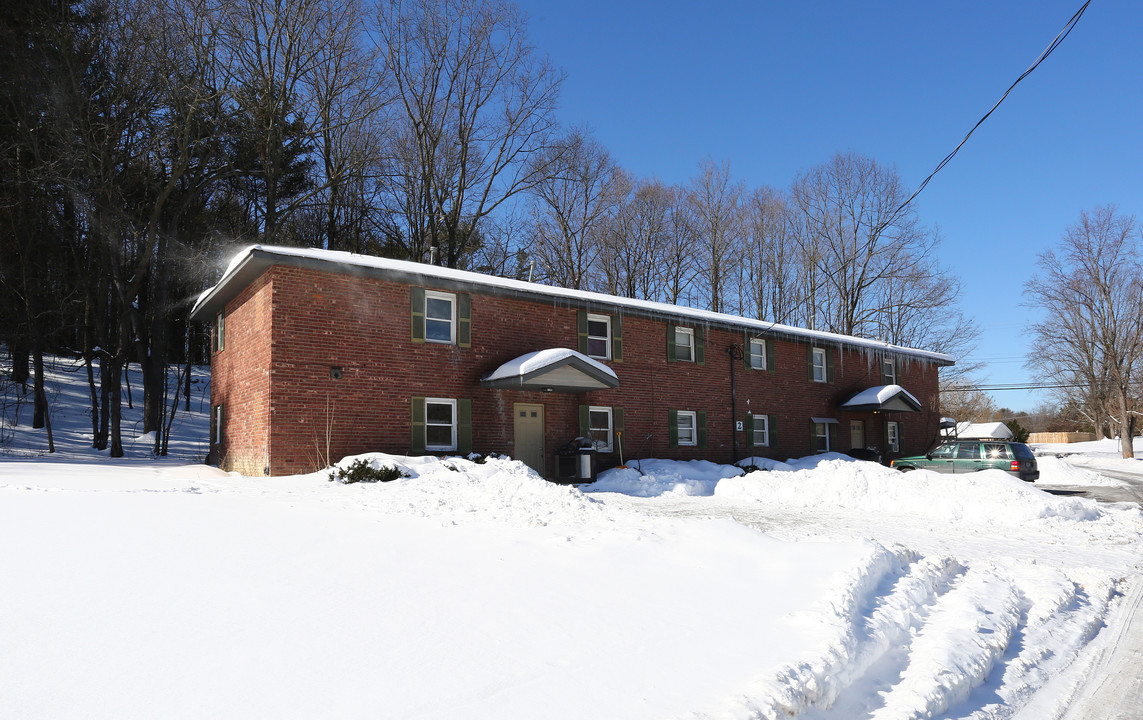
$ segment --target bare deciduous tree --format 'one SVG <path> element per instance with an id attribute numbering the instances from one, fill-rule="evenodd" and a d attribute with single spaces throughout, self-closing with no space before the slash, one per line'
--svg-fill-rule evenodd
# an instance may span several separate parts
<path id="1" fill-rule="evenodd" d="M 1120 214 L 1114 206 L 1107 206 L 1081 213 L 1079 220 L 1067 229 L 1058 248 L 1041 253 L 1037 265 L 1041 273 L 1026 284 L 1025 293 L 1031 305 L 1046 310 L 1047 319 L 1031 327 L 1036 349 L 1029 364 L 1079 393 L 1095 427 L 1102 427 L 1105 417 L 1117 424 L 1123 458 L 1133 457 L 1132 437 L 1134 433 L 1139 364 L 1143 357 L 1143 263 L 1140 259 L 1139 231 L 1134 217 Z"/>
<path id="2" fill-rule="evenodd" d="M 661 265 L 666 262 L 663 255 L 672 232 L 671 215 L 679 193 L 655 180 L 634 182 L 628 179 L 625 184 L 628 190 L 607 229 L 601 261 L 603 280 L 601 290 L 621 296 L 643 299 L 659 299 L 663 296 Z"/>
<path id="3" fill-rule="evenodd" d="M 550 165 L 535 160 L 548 146 L 556 125 L 554 113 L 563 76 L 535 53 L 526 36 L 526 16 L 513 4 L 499 0 L 381 0 L 376 33 L 394 89 L 399 116 L 388 193 L 395 221 L 388 224 L 390 242 L 411 260 L 427 259 L 430 247 L 438 247 L 443 265 L 460 266 L 479 239 L 478 227 L 482 220 L 511 198 L 531 188 L 550 174 Z"/>
<path id="4" fill-rule="evenodd" d="M 587 289 L 589 276 L 603 247 L 602 238 L 605 228 L 620 200 L 625 181 L 611 157 L 602 146 L 581 131 L 576 131 L 537 156 L 537 162 L 550 169 L 550 173 L 538 181 L 531 191 L 536 200 L 532 207 L 533 253 L 543 266 L 545 279 L 553 284 L 576 289 Z"/>
<path id="5" fill-rule="evenodd" d="M 708 309 L 717 312 L 733 311 L 734 300 L 737 296 L 734 288 L 728 286 L 735 263 L 740 253 L 743 230 L 743 216 L 742 199 L 745 194 L 745 183 L 732 181 L 728 162 L 718 164 L 708 159 L 701 164 L 699 175 L 691 181 L 687 195 L 691 205 L 695 221 L 694 230 L 699 253 L 705 266 L 704 278 Z"/>

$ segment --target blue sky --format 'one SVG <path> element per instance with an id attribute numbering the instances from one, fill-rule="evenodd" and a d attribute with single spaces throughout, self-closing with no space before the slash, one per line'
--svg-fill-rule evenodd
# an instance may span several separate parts
<path id="1" fill-rule="evenodd" d="M 672 183 L 686 182 L 704 158 L 730 162 L 733 173 L 749 185 L 786 188 L 798 173 L 830 158 L 834 153 L 853 151 L 895 166 L 907 186 L 916 188 L 1050 42 L 1082 4 L 1082 0 L 1027 2 L 730 2 L 555 0 L 518 0 L 530 17 L 529 34 L 536 47 L 567 73 L 559 115 L 566 124 L 586 124 L 626 170 Z M 987 363 L 981 378 L 991 384 L 1030 382 L 1036 379 L 1023 365 L 1032 341 L 1021 332 L 1038 314 L 1022 305 L 1024 284 L 1034 276 L 1035 255 L 1054 245 L 1082 210 L 1112 203 L 1131 214 L 1143 211 L 1143 42 L 1143 2 L 1095 0 L 1063 44 L 1011 94 L 916 200 L 921 220 L 938 228 L 943 238 L 939 261 L 954 270 L 965 286 L 960 308 L 982 328 L 976 358 Z M 1029 411 L 1047 397 L 1042 394 L 1007 390 L 994 394 L 999 405 Z"/>

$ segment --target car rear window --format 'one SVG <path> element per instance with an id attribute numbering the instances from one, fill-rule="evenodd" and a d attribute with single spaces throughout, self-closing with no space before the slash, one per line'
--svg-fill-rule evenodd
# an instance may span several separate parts
<path id="1" fill-rule="evenodd" d="M 1034 455 L 1030 448 L 1025 444 L 1021 443 L 1011 443 L 1010 446 L 1017 459 L 1025 460 L 1034 458 Z"/>
<path id="2" fill-rule="evenodd" d="M 984 448 L 985 456 L 989 459 L 1009 459 L 1010 457 L 1006 444 L 1002 443 L 985 443 Z"/>

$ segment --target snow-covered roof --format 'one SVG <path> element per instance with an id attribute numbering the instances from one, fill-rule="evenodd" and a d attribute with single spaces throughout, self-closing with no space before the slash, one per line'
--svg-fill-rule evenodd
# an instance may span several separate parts
<path id="1" fill-rule="evenodd" d="M 1014 436 L 1010 428 L 1002 422 L 976 423 L 966 422 L 962 422 L 957 424 L 957 436 L 961 438 L 978 439 L 1012 439 Z"/>
<path id="2" fill-rule="evenodd" d="M 355 275 L 378 276 L 418 283 L 431 283 L 494 294 L 561 302 L 569 306 L 602 309 L 613 309 L 632 314 L 681 319 L 691 322 L 735 328 L 743 331 L 781 335 L 805 341 L 815 341 L 911 356 L 944 365 L 952 365 L 955 359 L 946 354 L 894 345 L 881 341 L 795 327 L 781 324 L 670 304 L 552 286 L 420 263 L 322 249 L 251 245 L 234 256 L 217 284 L 200 295 L 191 311 L 193 320 L 207 320 L 223 308 L 226 302 L 273 265 L 290 265 Z"/>
<path id="3" fill-rule="evenodd" d="M 505 363 L 481 379 L 482 384 L 488 387 L 510 387 L 520 389 L 552 390 L 578 392 L 616 387 L 619 383 L 618 377 L 610 368 L 574 350 L 563 348 L 551 348 L 527 353 Z"/>
<path id="4" fill-rule="evenodd" d="M 862 410 L 907 411 L 919 411 L 922 407 L 920 401 L 899 384 L 889 384 L 891 385 L 875 386 L 860 392 L 841 404 L 841 407 Z"/>

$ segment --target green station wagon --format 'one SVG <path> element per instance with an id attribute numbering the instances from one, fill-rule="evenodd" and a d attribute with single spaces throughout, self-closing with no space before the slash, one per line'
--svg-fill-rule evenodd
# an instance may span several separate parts
<path id="1" fill-rule="evenodd" d="M 903 472 L 919 469 L 925 469 L 943 473 L 967 473 L 990 469 L 998 469 L 1009 473 L 1029 482 L 1039 478 L 1037 462 L 1030 448 L 1024 443 L 994 440 L 947 440 L 924 456 L 905 457 L 893 460 L 891 466 Z"/>

